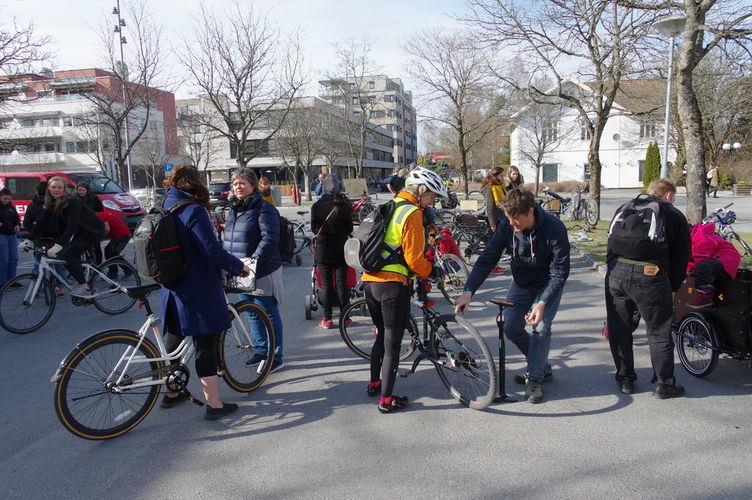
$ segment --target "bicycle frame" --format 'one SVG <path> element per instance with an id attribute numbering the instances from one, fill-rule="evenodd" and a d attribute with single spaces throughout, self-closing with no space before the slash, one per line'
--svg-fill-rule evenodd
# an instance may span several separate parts
<path id="1" fill-rule="evenodd" d="M 43 279 L 47 279 L 50 274 L 63 286 L 70 292 L 73 292 L 73 287 L 68 280 L 60 275 L 57 271 L 54 266 L 58 264 L 66 265 L 64 260 L 47 258 L 45 255 L 40 255 L 39 270 L 33 286 L 27 291 L 24 302 L 30 304 L 38 292 Z M 90 300 L 115 293 L 125 293 L 125 287 L 114 281 L 95 267 L 88 263 L 82 263 L 87 283 L 91 277 L 91 272 L 95 273 L 106 282 L 116 288 L 93 294 L 91 297 L 88 297 L 84 300 Z"/>

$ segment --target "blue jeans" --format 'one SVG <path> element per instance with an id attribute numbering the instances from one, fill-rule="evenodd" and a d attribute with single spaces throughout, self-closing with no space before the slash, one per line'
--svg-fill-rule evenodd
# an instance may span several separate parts
<path id="1" fill-rule="evenodd" d="M 17 239 L 15 235 L 4 235 L 0 235 L 0 284 L 3 284 L 12 278 L 16 276 L 18 257 Z"/>
<path id="2" fill-rule="evenodd" d="M 244 298 L 264 308 L 270 318 L 274 331 L 276 344 L 274 354 L 275 361 L 279 362 L 283 362 L 283 325 L 277 301 L 273 296 L 259 296 L 243 294 Z M 267 338 L 265 334 L 265 328 L 262 321 L 256 313 L 250 312 L 248 314 L 250 327 L 256 352 L 263 356 L 268 354 L 268 347 Z"/>
<path id="3" fill-rule="evenodd" d="M 525 316 L 544 289 L 532 290 L 524 289 L 512 282 L 506 299 L 516 305 L 507 307 L 504 312 L 504 333 L 517 347 L 527 360 L 527 372 L 530 380 L 542 382 L 545 372 L 551 369 L 547 363 L 550 348 L 551 330 L 551 324 L 558 310 L 563 289 L 550 298 L 545 305 L 543 318 L 529 335 L 525 328 Z"/>

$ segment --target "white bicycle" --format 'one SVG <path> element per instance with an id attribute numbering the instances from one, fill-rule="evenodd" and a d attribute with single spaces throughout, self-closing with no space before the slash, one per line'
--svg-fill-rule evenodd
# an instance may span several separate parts
<path id="1" fill-rule="evenodd" d="M 66 429 L 78 437 L 93 440 L 106 440 L 125 434 L 143 420 L 153 407 L 164 384 L 171 392 L 184 392 L 195 404 L 204 405 L 187 391 L 187 386 L 190 373 L 187 364 L 194 353 L 193 341 L 187 336 L 174 351 L 168 352 L 162 339 L 160 321 L 154 314 L 147 298 L 150 293 L 161 288 L 157 283 L 126 289 L 127 296 L 142 303 L 146 314 L 146 320 L 137 332 L 124 329 L 116 329 L 100 332 L 79 343 L 63 360 L 51 380 L 55 385 L 54 403 L 58 418 Z M 234 391 L 245 393 L 253 391 L 262 384 L 270 372 L 276 342 L 272 323 L 263 308 L 247 300 L 227 305 L 232 327 L 218 335 L 219 374 Z M 255 341 L 243 316 L 254 313 L 265 327 L 265 332 L 258 332 Z M 225 287 L 227 293 L 242 293 L 246 290 Z M 258 364 L 245 364 L 253 358 L 261 360 Z M 259 352 L 256 347 L 261 345 L 266 352 Z M 153 334 L 154 343 L 148 337 L 149 331 Z"/>
<path id="2" fill-rule="evenodd" d="M 0 325 L 8 331 L 17 334 L 26 334 L 38 330 L 50 319 L 55 308 L 58 293 L 56 288 L 70 292 L 74 290 L 74 284 L 64 277 L 58 269 L 66 264 L 63 260 L 48 258 L 43 247 L 32 250 L 39 259 L 38 272 L 21 274 L 8 281 L 0 290 Z M 111 315 L 120 314 L 130 309 L 136 301 L 125 293 L 126 288 L 141 285 L 141 280 L 134 266 L 122 257 L 118 256 L 107 260 L 97 266 L 87 263 L 82 263 L 86 282 L 92 292 L 91 297 L 83 298 L 72 296 L 72 303 L 77 306 L 94 305 L 98 310 Z"/>

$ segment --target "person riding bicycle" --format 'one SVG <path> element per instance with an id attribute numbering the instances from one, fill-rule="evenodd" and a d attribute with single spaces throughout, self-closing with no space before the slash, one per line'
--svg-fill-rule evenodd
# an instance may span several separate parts
<path id="1" fill-rule="evenodd" d="M 311 206 L 311 231 L 316 235 L 315 244 L 315 261 L 317 269 L 321 276 L 322 296 L 324 315 L 319 326 L 329 329 L 334 328 L 332 317 L 333 305 L 338 305 L 341 312 L 350 302 L 350 290 L 347 284 L 348 267 L 345 261 L 344 250 L 344 245 L 348 237 L 353 232 L 353 223 L 347 198 L 341 194 L 342 188 L 341 183 L 337 177 L 333 174 L 326 177 L 323 182 L 324 195 Z"/>
<path id="2" fill-rule="evenodd" d="M 570 272 L 570 245 L 566 229 L 562 222 L 537 206 L 533 194 L 527 190 L 513 189 L 507 193 L 503 206 L 506 216 L 499 224 L 488 246 L 478 259 L 464 287 L 465 292 L 455 302 L 456 313 L 462 314 L 471 301 L 472 296 L 486 279 L 505 251 L 511 250 L 511 270 L 513 278 L 507 297 L 514 305 L 507 307 L 504 312 L 504 334 L 516 345 L 527 361 L 527 372 L 515 377 L 515 382 L 526 384 L 526 396 L 529 402 L 535 404 L 543 401 L 542 383 L 553 379 L 553 375 L 548 361 L 552 323 L 558 310 L 564 286 Z M 525 323 L 532 326 L 532 334 L 527 334 Z"/>
<path id="3" fill-rule="evenodd" d="M 217 373 L 219 362 L 217 349 L 219 332 L 229 329 L 232 325 L 227 312 L 226 296 L 218 272 L 219 268 L 234 276 L 248 275 L 250 271 L 240 260 L 223 249 L 215 234 L 207 209 L 209 205 L 209 193 L 198 171 L 193 167 L 178 167 L 166 182 L 168 189 L 163 204 L 164 208 L 169 209 L 183 202 L 193 202 L 174 212 L 175 229 L 182 259 L 188 264 L 185 274 L 180 280 L 161 289 L 162 316 L 165 333 L 165 345 L 169 353 L 175 351 L 186 336 L 191 336 L 195 349 L 195 367 L 207 405 L 204 419 L 215 420 L 235 412 L 238 408 L 237 404 L 225 403 L 220 399 L 219 380 Z M 170 408 L 187 399 L 187 393 L 170 392 L 169 388 L 160 405 L 164 408 Z"/>
<path id="4" fill-rule="evenodd" d="M 405 189 L 395 195 L 396 207 L 386 230 L 385 242 L 393 248 L 401 248 L 402 262 L 386 265 L 380 271 L 363 273 L 362 279 L 365 289 L 366 302 L 377 333 L 371 355 L 370 381 L 366 389 L 369 396 L 381 395 L 378 405 L 379 412 L 388 413 L 404 409 L 408 403 L 408 397 L 394 395 L 393 390 L 398 368 L 400 347 L 409 316 L 411 280 L 415 277 L 427 279 L 432 271 L 432 264 L 424 257 L 425 239 L 422 212 L 425 208 L 432 206 L 438 197 L 447 198 L 447 190 L 439 175 L 425 168 L 416 168 L 408 174 Z"/>
<path id="5" fill-rule="evenodd" d="M 55 235 L 54 245 L 46 252 L 50 258 L 61 258 L 65 260 L 68 270 L 79 285 L 70 295 L 86 298 L 91 295 L 81 263 L 81 255 L 90 248 L 99 244 L 105 233 L 104 224 L 90 208 L 80 201 L 77 195 L 68 195 L 64 179 L 56 176 L 49 179 L 45 197 L 44 210 L 42 215 L 29 234 L 28 238 L 19 245 L 19 249 L 28 251 L 33 245 L 34 240 L 45 235 Z"/>
<path id="6" fill-rule="evenodd" d="M 223 244 L 225 249 L 237 258 L 251 257 L 256 260 L 255 276 L 257 289 L 251 294 L 244 294 L 245 298 L 257 304 L 265 309 L 273 325 L 276 344 L 271 372 L 283 369 L 283 324 L 278 305 L 283 301 L 284 291 L 282 279 L 282 259 L 279 248 L 280 230 L 280 215 L 276 208 L 263 200 L 262 195 L 258 188 L 258 177 L 252 169 L 245 167 L 235 171 L 232 177 L 232 189 L 234 196 L 223 232 Z M 255 348 L 255 354 L 245 362 L 245 366 L 255 366 L 266 361 L 268 355 L 267 336 L 262 333 L 265 326 L 255 313 L 249 313 Z"/>

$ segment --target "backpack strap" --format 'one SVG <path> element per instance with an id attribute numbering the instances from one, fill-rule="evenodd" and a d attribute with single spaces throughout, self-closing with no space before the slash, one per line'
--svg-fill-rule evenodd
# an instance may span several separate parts
<path id="1" fill-rule="evenodd" d="M 185 200 L 179 203 L 178 203 L 169 209 L 167 209 L 170 213 L 174 214 L 189 205 L 193 204 L 197 204 L 196 200 L 190 200 Z M 162 208 L 164 208 L 164 202 L 167 200 L 163 200 L 162 204 Z"/>

